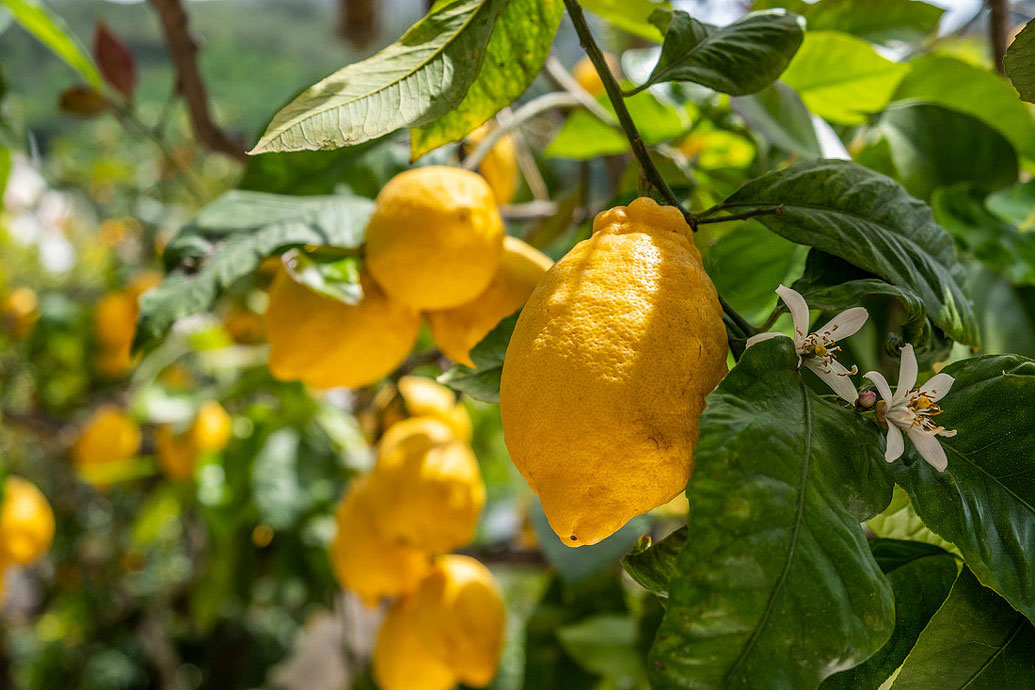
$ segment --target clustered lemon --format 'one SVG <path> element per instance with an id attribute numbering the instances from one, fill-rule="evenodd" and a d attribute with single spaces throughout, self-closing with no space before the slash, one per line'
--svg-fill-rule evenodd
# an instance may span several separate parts
<path id="1" fill-rule="evenodd" d="M 49 547 L 53 538 L 55 527 L 54 515 L 47 500 L 35 485 L 20 477 L 8 476 L 3 483 L 3 491 L 0 500 L 0 592 L 3 592 L 3 581 L 6 570 L 13 565 L 28 565 L 39 559 Z"/>
<path id="2" fill-rule="evenodd" d="M 167 475 L 174 479 L 188 481 L 193 478 L 198 458 L 203 454 L 217 452 L 223 449 L 230 439 L 232 428 L 232 420 L 227 412 L 217 401 L 207 401 L 201 405 L 197 414 L 186 429 L 178 434 L 172 424 L 161 424 L 156 431 L 155 443 L 159 463 Z"/>
<path id="3" fill-rule="evenodd" d="M 16 338 L 24 338 L 31 334 L 39 317 L 37 295 L 32 289 L 23 286 L 7 291 L 0 302 L 0 316 L 6 329 Z"/>
<path id="4" fill-rule="evenodd" d="M 471 420 L 463 404 L 457 400 L 455 394 L 448 388 L 427 377 L 408 375 L 400 378 L 395 385 L 387 384 L 378 393 L 374 401 L 374 414 L 378 416 L 372 431 L 379 435 L 389 429 L 395 424 L 410 417 L 426 417 L 435 419 L 449 426 L 456 438 L 466 443 L 470 442 L 472 434 L 472 425 Z"/>
<path id="5" fill-rule="evenodd" d="M 503 205 L 511 203 L 516 193 L 520 180 L 520 172 L 517 161 L 517 145 L 512 135 L 506 134 L 499 138 L 479 164 L 478 170 L 493 191 L 497 203 Z M 490 125 L 484 125 L 467 135 L 468 144 L 466 151 L 470 153 L 484 140 L 491 130 Z"/>
<path id="6" fill-rule="evenodd" d="M 726 373 L 727 340 L 717 295 L 690 237 L 690 229 L 676 207 L 663 207 L 645 197 L 598 214 L 591 238 L 578 244 L 549 270 L 524 307 L 506 353 L 500 389 L 500 407 L 506 444 L 514 463 L 536 493 L 555 533 L 569 546 L 593 544 L 613 533 L 631 518 L 669 501 L 685 488 L 693 467 L 692 451 L 706 397 Z"/>
<path id="7" fill-rule="evenodd" d="M 136 331 L 136 325 L 139 314 L 138 302 L 141 295 L 160 281 L 160 276 L 147 270 L 137 275 L 124 290 L 107 293 L 96 305 L 93 318 L 94 334 L 98 349 L 94 362 L 95 367 L 99 373 L 110 377 L 120 376 L 128 371 L 132 365 L 132 357 L 131 350 Z"/>
<path id="8" fill-rule="evenodd" d="M 133 457 L 139 449 L 142 434 L 138 425 L 130 416 L 120 409 L 111 405 L 103 405 L 97 409 L 86 423 L 72 447 L 70 453 L 73 460 L 82 466 L 121 462 Z"/>

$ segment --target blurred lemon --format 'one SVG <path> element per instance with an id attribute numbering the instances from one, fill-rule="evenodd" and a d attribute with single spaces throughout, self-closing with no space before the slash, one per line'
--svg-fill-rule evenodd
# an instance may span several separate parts
<path id="1" fill-rule="evenodd" d="M 465 407 L 458 401 L 453 391 L 430 378 L 410 375 L 400 378 L 394 390 L 397 394 L 384 403 L 381 415 L 381 430 L 385 431 L 404 419 L 411 417 L 426 417 L 435 419 L 449 426 L 457 439 L 466 443 L 470 442 L 472 434 L 472 423 Z"/>
<path id="2" fill-rule="evenodd" d="M 232 419 L 223 407 L 215 401 L 205 401 L 189 427 L 183 433 L 177 434 L 169 424 L 160 425 L 156 432 L 156 450 L 160 465 L 168 476 L 178 480 L 187 481 L 193 479 L 198 458 L 202 453 L 217 452 L 223 449 L 230 439 L 232 430 Z"/>
<path id="3" fill-rule="evenodd" d="M 601 79 L 592 62 L 588 56 L 583 56 L 572 69 L 572 75 L 577 83 L 592 96 L 597 97 L 605 93 L 605 88 Z M 617 77 L 620 73 L 618 61 L 612 54 L 604 53 L 605 60 L 613 74 Z"/>
<path id="4" fill-rule="evenodd" d="M 243 304 L 235 304 L 227 315 L 224 321 L 224 327 L 236 343 L 249 345 L 263 342 L 265 338 L 265 332 L 262 316 Z"/>
<path id="5" fill-rule="evenodd" d="M 19 477 L 9 476 L 4 480 L 2 502 L 0 506 L 0 564 L 28 565 L 42 556 L 52 543 L 55 527 L 55 519 L 48 501 L 35 485 Z"/>
<path id="6" fill-rule="evenodd" d="M 113 463 L 130 459 L 137 453 L 141 440 L 141 433 L 138 425 L 131 417 L 118 408 L 110 405 L 104 405 L 97 409 L 85 425 L 70 451 L 71 456 L 76 463 L 83 465 Z"/>
<path id="7" fill-rule="evenodd" d="M 520 308 L 528 298 L 542 277 L 553 263 L 548 257 L 518 238 L 507 236 L 504 242 L 504 252 L 496 275 L 485 291 L 468 303 L 450 309 L 428 312 L 426 316 L 435 342 L 443 352 L 454 361 L 473 368 L 474 364 L 469 355 L 471 349 L 489 333 L 501 320 Z"/>
<path id="8" fill-rule="evenodd" d="M 414 601 L 408 596 L 394 602 L 386 615 L 377 639 L 372 662 L 373 673 L 381 690 L 449 690 L 457 684 L 457 676 L 444 660 L 430 650 L 427 641 L 427 636 L 436 632 L 422 629 L 418 626 Z"/>
<path id="9" fill-rule="evenodd" d="M 497 204 L 504 205 L 511 203 L 517 191 L 520 181 L 520 171 L 517 160 L 516 141 L 512 135 L 506 134 L 497 141 L 479 165 L 478 170 L 493 191 Z M 486 124 L 468 134 L 466 151 L 469 155 L 492 129 L 492 125 Z"/>
<path id="10" fill-rule="evenodd" d="M 11 290 L 6 293 L 0 303 L 0 312 L 6 329 L 16 338 L 24 338 L 30 335 L 38 319 L 38 301 L 36 293 L 32 289 L 23 286 Z"/>
<path id="11" fill-rule="evenodd" d="M 457 168 L 430 166 L 404 171 L 388 182 L 378 196 L 366 232 L 367 265 L 373 277 L 392 298 L 415 309 L 442 309 L 467 302 L 486 288 L 496 271 L 502 252 L 504 229 L 492 189 L 479 174 Z"/>

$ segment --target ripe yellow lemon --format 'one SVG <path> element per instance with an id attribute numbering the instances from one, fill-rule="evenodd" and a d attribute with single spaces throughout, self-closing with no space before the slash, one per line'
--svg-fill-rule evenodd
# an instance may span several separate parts
<path id="1" fill-rule="evenodd" d="M 481 562 L 466 556 L 448 555 L 437 558 L 431 572 L 422 582 L 413 596 L 417 629 L 425 632 L 425 640 L 432 652 L 445 661 L 465 686 L 486 687 L 496 675 L 503 641 L 505 621 L 505 608 L 499 587 L 491 573 Z"/>
<path id="2" fill-rule="evenodd" d="M 376 498 L 369 488 L 369 476 L 353 481 L 336 512 L 337 530 L 330 547 L 331 561 L 336 578 L 342 587 L 352 590 L 369 606 L 375 606 L 383 597 L 401 595 L 414 590 L 430 568 L 429 556 L 423 551 L 388 540 L 378 529 L 375 520 Z"/>
<path id="3" fill-rule="evenodd" d="M 136 422 L 123 411 L 113 406 L 106 405 L 99 407 L 87 422 L 70 451 L 73 460 L 82 465 L 109 463 L 124 461 L 134 456 L 139 448 L 141 440 L 141 432 Z"/>
<path id="4" fill-rule="evenodd" d="M 588 56 L 584 56 L 572 69 L 572 75 L 577 83 L 594 97 L 600 96 L 606 92 L 602 81 L 592 62 Z M 613 74 L 617 77 L 620 73 L 618 60 L 611 54 L 605 53 L 604 57 Z"/>
<path id="5" fill-rule="evenodd" d="M 393 425 L 384 435 L 379 450 L 377 464 L 370 477 L 371 489 L 377 496 L 377 520 L 380 531 L 388 538 L 433 553 L 443 553 L 469 542 L 473 538 L 478 519 L 485 501 L 485 487 L 475 455 L 465 443 L 456 439 L 449 426 L 432 418 L 412 418 Z"/>
<path id="6" fill-rule="evenodd" d="M 187 430 L 178 435 L 170 424 L 159 425 L 155 439 L 157 455 L 161 466 L 167 475 L 175 479 L 186 481 L 193 478 L 198 457 L 202 454 L 222 450 L 230 439 L 232 428 L 232 421 L 228 413 L 217 401 L 206 401 L 200 408 L 197 415 Z"/>
<path id="7" fill-rule="evenodd" d="M 496 202 L 500 205 L 508 204 L 513 200 L 520 182 L 520 171 L 517 161 L 517 153 L 516 142 L 511 134 L 502 136 L 483 159 L 478 168 L 479 173 L 483 176 L 493 191 Z M 490 125 L 484 125 L 467 135 L 468 145 L 466 149 L 468 153 L 474 150 L 491 130 Z"/>
<path id="8" fill-rule="evenodd" d="M 48 501 L 35 485 L 19 477 L 9 476 L 4 480 L 2 503 L 0 507 L 0 564 L 13 564 L 26 565 L 38 560 L 52 543 L 55 527 L 55 519 Z"/>
<path id="9" fill-rule="evenodd" d="M 190 481 L 193 477 L 198 453 L 197 449 L 186 434 L 177 434 L 171 425 L 163 424 L 157 428 L 155 436 L 156 455 L 163 470 L 169 477 L 182 481 Z"/>
<path id="10" fill-rule="evenodd" d="M 367 265 L 373 277 L 392 298 L 413 308 L 422 310 L 447 308 L 467 302 L 486 288 L 496 271 L 502 251 L 504 228 L 492 190 L 481 176 L 458 168 L 431 166 L 404 171 L 388 182 L 378 195 L 366 232 Z"/>
<path id="11" fill-rule="evenodd" d="M 435 419 L 449 426 L 458 440 L 469 443 L 472 435 L 472 423 L 470 417 L 462 403 L 458 402 L 452 390 L 427 377 L 410 375 L 401 377 L 395 387 L 389 389 L 382 404 L 381 419 L 381 430 L 386 431 L 398 422 L 411 417 L 426 417 Z"/>
<path id="12" fill-rule="evenodd" d="M 507 236 L 504 243 L 504 251 L 497 274 L 486 290 L 470 302 L 451 309 L 428 312 L 426 316 L 434 339 L 442 352 L 455 361 L 473 368 L 474 364 L 469 357 L 470 350 L 496 326 L 500 320 L 511 314 L 523 305 L 539 281 L 553 263 L 551 259 L 518 238 Z"/>
<path id="13" fill-rule="evenodd" d="M 506 444 L 514 463 L 536 493 L 555 533 L 569 546 L 591 545 L 612 534 L 631 518 L 669 501 L 685 488 L 693 467 L 692 453 L 706 396 L 725 375 L 727 342 L 716 290 L 702 267 L 699 252 L 691 242 L 689 228 L 678 210 L 641 197 L 626 207 L 615 207 L 596 216 L 592 237 L 578 244 L 547 273 L 524 307 L 507 350 L 501 379 L 500 406 Z"/>
<path id="14" fill-rule="evenodd" d="M 315 292 L 297 282 L 283 269 L 277 274 L 270 290 L 269 303 L 265 316 L 266 333 L 270 344 L 269 367 L 275 377 L 286 380 L 301 380 L 317 388 L 328 388 L 340 386 L 357 387 L 375 382 L 395 369 L 406 358 L 416 339 L 420 324 L 419 313 L 388 298 L 365 272 L 361 275 L 362 299 L 353 306 Z"/>
<path id="15" fill-rule="evenodd" d="M 38 301 L 36 293 L 32 289 L 23 286 L 11 290 L 5 294 L 0 305 L 0 312 L 5 326 L 15 338 L 23 338 L 28 336 L 32 331 L 38 319 Z"/>
<path id="16" fill-rule="evenodd" d="M 101 347 L 108 350 L 120 350 L 127 347 L 132 343 L 135 333 L 138 313 L 137 296 L 129 291 L 120 291 L 107 294 L 97 303 L 94 314 L 94 331 L 96 340 Z"/>
<path id="17" fill-rule="evenodd" d="M 201 452 L 215 452 L 223 449 L 230 439 L 232 430 L 232 419 L 225 409 L 218 402 L 210 401 L 203 402 L 189 431 L 192 441 Z"/>
<path id="18" fill-rule="evenodd" d="M 435 634 L 437 630 L 425 630 L 418 627 L 413 597 L 405 597 L 394 602 L 386 615 L 376 642 L 372 663 L 373 673 L 381 690 L 449 690 L 457 684 L 457 676 L 444 660 L 430 650 L 428 646 L 428 635 Z"/>

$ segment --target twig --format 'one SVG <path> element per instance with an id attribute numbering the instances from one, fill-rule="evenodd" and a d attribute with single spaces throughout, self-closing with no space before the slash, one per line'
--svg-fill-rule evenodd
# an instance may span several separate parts
<path id="1" fill-rule="evenodd" d="M 208 105 L 207 93 L 197 62 L 197 45 L 189 32 L 188 19 L 180 0 L 150 0 L 161 21 L 167 46 L 174 64 L 179 88 L 187 103 L 196 139 L 211 150 L 221 153 L 241 162 L 247 161 L 247 157 L 243 146 L 231 140 L 212 120 Z"/>
<path id="2" fill-rule="evenodd" d="M 717 223 L 748 219 L 760 216 L 771 215 L 781 215 L 784 211 L 784 207 L 782 204 L 774 208 L 769 208 L 718 217 L 703 217 L 698 219 L 698 224 Z"/>
<path id="3" fill-rule="evenodd" d="M 557 108 L 571 108 L 580 104 L 576 98 L 566 93 L 555 92 L 546 94 L 530 101 L 514 111 L 512 119 L 508 123 L 503 123 L 491 130 L 472 152 L 464 160 L 463 167 L 468 170 L 475 170 L 500 139 L 504 136 L 518 127 L 524 122 L 546 111 Z"/>
<path id="4" fill-rule="evenodd" d="M 164 138 L 157 128 L 150 128 L 140 121 L 127 104 L 116 107 L 115 115 L 126 131 L 131 133 L 135 130 L 137 134 L 151 141 L 156 145 L 165 160 L 181 173 L 181 181 L 189 193 L 193 195 L 199 203 L 204 203 L 209 200 L 189 168 L 170 151 Z"/>
<path id="5" fill-rule="evenodd" d="M 585 90 L 563 66 L 557 58 L 552 54 L 546 59 L 545 68 L 548 76 L 560 87 L 578 99 L 581 104 L 591 113 L 606 123 L 613 125 L 618 125 L 617 119 L 601 105 L 590 93 Z"/>
<path id="6" fill-rule="evenodd" d="M 523 177 L 528 185 L 534 199 L 538 201 L 549 200 L 549 191 L 535 160 L 526 142 L 519 129 L 514 129 L 511 134 L 514 141 L 516 161 Z M 505 108 L 500 113 L 498 119 L 500 123 L 505 123 L 514 117 L 509 108 Z"/>
<path id="7" fill-rule="evenodd" d="M 581 8 L 576 0 L 563 0 L 583 47 L 599 75 L 618 118 L 619 123 L 626 134 L 647 183 L 656 188 L 667 203 L 679 209 L 692 229 L 696 230 L 697 218 L 685 208 L 672 191 L 653 162 L 629 112 L 625 104 L 620 87 L 611 71 L 601 50 L 593 37 Z"/>
<path id="8" fill-rule="evenodd" d="M 993 59 L 995 67 L 999 74 L 1005 76 L 1005 67 L 1003 61 L 1006 53 L 1009 28 L 1009 15 L 1008 0 L 987 0 L 990 12 L 989 25 L 990 39 L 992 46 Z"/>
<path id="9" fill-rule="evenodd" d="M 772 311 L 762 324 L 756 329 L 759 332 L 765 332 L 769 331 L 784 311 L 781 305 L 779 303 Z"/>
<path id="10" fill-rule="evenodd" d="M 550 201 L 539 200 L 520 204 L 500 206 L 500 213 L 505 219 L 518 221 L 529 220 L 536 220 L 551 217 L 558 213 L 559 207 L 557 203 Z"/>

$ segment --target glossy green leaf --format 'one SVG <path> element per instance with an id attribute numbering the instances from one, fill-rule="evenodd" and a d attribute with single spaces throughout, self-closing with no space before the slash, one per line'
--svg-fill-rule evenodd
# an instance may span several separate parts
<path id="1" fill-rule="evenodd" d="M 794 242 L 811 246 L 838 257 L 893 284 L 910 290 L 921 298 L 933 323 L 955 340 L 972 344 L 978 341 L 977 326 L 971 303 L 962 286 L 964 275 L 952 238 L 936 224 L 929 208 L 911 196 L 895 181 L 848 161 L 819 160 L 798 162 L 782 170 L 769 173 L 745 185 L 723 204 L 725 211 L 738 212 L 782 209 L 780 213 L 760 216 L 756 219 L 774 232 Z"/>
<path id="2" fill-rule="evenodd" d="M 888 140 L 892 159 L 903 186 L 914 196 L 926 200 L 936 188 L 967 182 L 986 194 L 1011 185 L 1017 180 L 1018 162 L 1013 146 L 999 133 L 972 116 L 931 104 L 915 104 L 889 108 L 881 117 L 877 127 Z"/>
<path id="3" fill-rule="evenodd" d="M 819 158 L 822 152 L 810 113 L 796 93 L 782 82 L 777 82 L 755 94 L 732 99 L 731 108 L 771 144 L 787 152 L 806 158 Z"/>
<path id="4" fill-rule="evenodd" d="M 937 424 L 957 431 L 957 436 L 939 439 L 946 451 L 949 464 L 943 473 L 931 468 L 908 443 L 905 460 L 894 464 L 897 482 L 908 492 L 918 515 L 931 530 L 955 544 L 980 581 L 995 590 L 1030 619 L 1035 619 L 1035 474 L 1031 466 L 1031 450 L 1035 445 L 1035 361 L 1016 355 L 991 355 L 953 363 L 943 370 L 957 379 L 946 397 L 938 403 L 943 407 Z"/>
<path id="5" fill-rule="evenodd" d="M 903 41 L 908 42 L 919 42 L 936 31 L 944 10 L 928 3 L 917 0 L 821 0 L 802 10 L 810 31 L 835 30 L 854 35 L 868 41 L 879 43 Z"/>
<path id="6" fill-rule="evenodd" d="M 909 654 L 892 686 L 893 690 L 1008 690 L 1031 688 L 1035 676 L 1035 627 L 993 591 L 982 586 L 970 571 L 964 567 L 952 588 L 948 598 L 922 632 L 915 647 Z"/>
<path id="7" fill-rule="evenodd" d="M 858 521 L 884 509 L 891 497 L 890 475 L 881 455 L 879 428 L 841 405 L 823 400 L 806 386 L 797 371 L 797 358 L 789 339 L 777 338 L 750 347 L 730 374 L 709 397 L 695 454 L 695 471 L 687 491 L 690 502 L 690 538 L 678 556 L 667 608 L 648 662 L 653 688 L 816 688 L 826 676 L 864 661 L 887 641 L 893 626 L 893 602 L 891 588 L 874 560 Z"/>
<path id="8" fill-rule="evenodd" d="M 181 317 L 207 310 L 226 287 L 254 270 L 267 256 L 303 245 L 318 245 L 354 249 L 362 245 L 366 220 L 374 207 L 372 200 L 352 195 L 297 197 L 231 190 L 204 209 L 169 242 L 164 254 L 168 273 L 162 283 L 142 296 L 135 347 L 141 347 L 159 338 Z"/>
<path id="9" fill-rule="evenodd" d="M 328 149 L 354 145 L 380 137 L 402 127 L 416 127 L 430 122 L 453 110 L 462 100 L 479 73 L 495 20 L 505 0 L 457 0 L 438 4 L 396 42 L 368 59 L 345 67 L 309 88 L 276 114 L 251 153 Z"/>
<path id="10" fill-rule="evenodd" d="M 938 547 L 915 542 L 886 539 L 870 540 L 870 547 L 875 559 L 891 585 L 895 599 L 895 627 L 891 637 L 883 647 L 861 665 L 827 678 L 820 686 L 821 690 L 860 690 L 864 688 L 876 689 L 898 668 L 915 644 L 924 627 L 946 599 L 957 577 L 958 567 L 955 557 Z"/>
<path id="11" fill-rule="evenodd" d="M 63 20 L 39 0 L 0 0 L 11 12 L 17 22 L 80 75 L 96 90 L 103 91 L 104 85 L 96 64 L 75 38 Z"/>
<path id="12" fill-rule="evenodd" d="M 908 71 L 907 67 L 879 55 L 869 43 L 857 37 L 835 31 L 808 31 L 801 47 L 783 74 L 782 80 L 797 91 L 808 108 L 819 116 L 839 124 L 863 124 L 867 114 L 881 111 L 886 106 L 899 83 Z"/>
<path id="13" fill-rule="evenodd" d="M 863 305 L 873 297 L 885 297 L 894 299 L 900 304 L 903 312 L 901 316 L 901 327 L 904 340 L 919 348 L 925 345 L 930 336 L 927 325 L 926 309 L 918 296 L 908 289 L 899 287 L 878 279 L 861 279 L 848 281 L 831 286 L 793 284 L 793 288 L 803 295 L 810 307 L 830 313 L 836 313 L 855 306 Z"/>
<path id="14" fill-rule="evenodd" d="M 687 542 L 689 529 L 683 527 L 655 543 L 649 543 L 639 551 L 635 549 L 622 560 L 623 567 L 632 579 L 645 589 L 653 594 L 664 598 L 668 597 L 671 578 L 676 571 L 677 556 Z"/>
<path id="15" fill-rule="evenodd" d="M 1020 94 L 1022 99 L 1029 102 L 1035 102 L 1035 33 L 1034 22 L 1029 22 L 1016 36 L 1008 48 L 1003 61 L 1007 76 Z"/>
<path id="16" fill-rule="evenodd" d="M 251 475 L 252 479 L 251 493 L 262 522 L 277 530 L 283 530 L 293 526 L 306 506 L 305 489 L 300 483 L 297 470 L 300 440 L 299 432 L 292 428 L 283 428 L 271 432 L 254 458 Z"/>
<path id="17" fill-rule="evenodd" d="M 926 527 L 913 508 L 911 500 L 904 490 L 896 484 L 891 503 L 883 512 L 867 521 L 867 526 L 879 537 L 894 540 L 905 540 L 933 545 L 947 552 L 962 556 L 956 546 L 936 534 Z"/>
<path id="18" fill-rule="evenodd" d="M 541 69 L 549 52 L 564 12 L 563 0 L 510 0 L 500 12 L 487 47 L 480 71 L 461 102 L 455 108 L 433 121 L 411 131 L 411 158 L 415 160 L 441 145 L 459 140 L 492 117 L 501 109 L 509 105 L 527 89 Z"/>
<path id="19" fill-rule="evenodd" d="M 638 629 L 637 620 L 630 614 L 602 614 L 587 618 L 561 628 L 557 632 L 558 640 L 570 656 L 581 666 L 592 673 L 615 679 L 621 685 L 628 683 L 642 683 L 645 677 L 642 658 L 636 647 Z"/>
<path id="20" fill-rule="evenodd" d="M 698 83 L 720 92 L 738 96 L 757 92 L 774 82 L 786 67 L 802 42 L 805 24 L 800 16 L 780 10 L 751 13 L 731 24 L 721 28 L 703 24 L 682 11 L 672 12 L 659 59 L 647 81 L 635 90 L 639 91 L 657 83 L 672 81 L 688 81 Z"/>
<path id="21" fill-rule="evenodd" d="M 520 311 L 504 319 L 485 336 L 470 352 L 471 361 L 476 365 L 473 369 L 461 364 L 455 364 L 448 370 L 438 377 L 438 381 L 477 400 L 499 403 L 499 387 L 506 350 L 516 324 Z"/>
<path id="22" fill-rule="evenodd" d="M 658 43 L 662 42 L 664 33 L 648 20 L 654 11 L 660 9 L 670 9 L 670 3 L 652 0 L 578 0 L 580 5 L 598 15 L 614 26 L 635 36 Z"/>
<path id="23" fill-rule="evenodd" d="M 1021 154 L 1030 158 L 1035 157 L 1035 122 L 1030 111 L 1018 98 L 1013 88 L 999 76 L 987 70 L 946 55 L 927 55 L 908 63 L 908 73 L 899 84 L 892 97 L 893 101 L 918 101 L 932 103 L 974 116 L 1006 137 Z"/>
<path id="24" fill-rule="evenodd" d="M 295 250 L 291 250 L 283 255 L 283 266 L 296 282 L 318 293 L 347 304 L 357 304 L 362 298 L 363 293 L 360 281 L 361 260 L 357 257 L 324 257 Z"/>
<path id="25" fill-rule="evenodd" d="M 1035 233 L 1021 232 L 1015 227 L 993 215 L 986 209 L 981 194 L 964 185 L 937 190 L 931 198 L 931 206 L 939 223 L 951 233 L 965 250 L 988 267 L 1015 285 L 1035 285 Z"/>
<path id="26" fill-rule="evenodd" d="M 1011 224 L 1021 231 L 1026 233 L 1035 229 L 1035 179 L 1015 185 L 1009 189 L 1001 190 L 988 196 L 985 201 L 988 211 Z"/>

